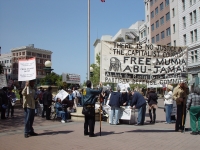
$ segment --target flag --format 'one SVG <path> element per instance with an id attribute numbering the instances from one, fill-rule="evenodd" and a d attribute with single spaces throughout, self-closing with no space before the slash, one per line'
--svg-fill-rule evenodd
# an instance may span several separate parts
<path id="1" fill-rule="evenodd" d="M 105 0 L 101 0 L 101 2 L 105 2 Z"/>

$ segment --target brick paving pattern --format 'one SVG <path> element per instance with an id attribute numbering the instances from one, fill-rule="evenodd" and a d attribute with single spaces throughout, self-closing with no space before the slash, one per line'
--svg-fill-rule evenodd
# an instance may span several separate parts
<path id="1" fill-rule="evenodd" d="M 147 113 L 146 117 L 146 121 L 144 126 L 137 126 L 125 124 L 119 125 L 110 125 L 106 122 L 102 122 L 102 134 L 103 135 L 99 136 L 99 122 L 96 122 L 95 127 L 95 132 L 97 136 L 93 138 L 87 137 L 83 135 L 83 122 L 71 122 L 63 124 L 58 121 L 48 121 L 40 117 L 35 116 L 34 126 L 35 132 L 40 134 L 34 137 L 24 138 L 23 129 L 24 129 L 23 120 L 23 109 L 19 108 L 16 108 L 15 113 L 15 118 L 10 118 L 6 120 L 0 120 L 0 149 L 3 150 L 13 150 L 11 149 L 20 150 L 26 149 L 31 150 L 65 150 L 63 149 L 72 150 L 79 150 L 77 149 L 86 150 L 111 150 L 126 149 L 149 150 L 153 150 L 157 149 L 162 150 L 168 149 L 166 150 L 199 150 L 200 144 L 200 135 L 190 135 L 190 131 L 183 133 L 178 132 L 174 132 L 174 124 L 164 124 L 165 120 L 165 114 L 163 110 L 163 101 L 159 99 L 159 107 L 157 110 L 157 120 L 156 124 L 149 124 L 149 117 Z M 186 126 L 188 129 L 189 125 L 189 115 L 187 117 Z"/>

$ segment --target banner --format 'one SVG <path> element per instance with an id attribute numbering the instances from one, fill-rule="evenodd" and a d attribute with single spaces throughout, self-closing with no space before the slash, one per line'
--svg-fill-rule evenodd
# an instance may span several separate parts
<path id="1" fill-rule="evenodd" d="M 36 79 L 36 62 L 35 58 L 29 58 L 31 59 L 23 60 L 19 60 L 18 75 L 18 81 L 27 81 L 31 80 Z"/>
<path id="2" fill-rule="evenodd" d="M 68 94 L 65 90 L 61 89 L 63 90 L 60 90 L 58 94 L 56 95 L 54 100 L 56 101 L 57 98 L 60 98 L 62 102 L 68 95 Z"/>
<path id="3" fill-rule="evenodd" d="M 184 80 L 186 83 L 187 65 L 187 47 L 179 47 L 158 45 L 148 44 L 136 44 L 115 42 L 101 41 L 101 53 L 100 59 L 101 57 L 100 63 L 101 61 L 100 70 L 100 81 L 110 83 L 122 83 L 137 84 L 141 83 L 142 84 L 153 85 L 174 84 L 182 82 Z"/>
<path id="4" fill-rule="evenodd" d="M 7 83 L 6 76 L 5 74 L 0 74 L 0 89 L 4 87 L 7 87 Z"/>
<path id="5" fill-rule="evenodd" d="M 62 81 L 67 83 L 76 84 L 80 84 L 80 79 L 81 81 L 80 76 L 81 75 L 76 74 L 62 73 Z"/>

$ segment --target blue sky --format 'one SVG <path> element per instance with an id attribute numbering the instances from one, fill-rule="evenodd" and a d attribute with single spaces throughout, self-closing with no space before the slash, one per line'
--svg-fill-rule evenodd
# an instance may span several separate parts
<path id="1" fill-rule="evenodd" d="M 2 53 L 9 53 L 12 48 L 27 46 L 33 43 L 35 47 L 52 51 L 52 67 L 57 74 L 70 73 L 80 74 L 82 84 L 85 79 L 86 81 L 87 65 L 87 4 L 88 0 L 0 0 L 0 44 Z M 104 3 L 99 0 L 90 0 L 91 9 L 90 7 L 91 16 L 90 19 L 91 24 L 90 33 L 90 51 L 91 49 L 90 60 L 91 64 L 94 63 L 94 49 L 93 44 L 97 38 L 101 38 L 102 35 L 109 35 L 113 36 L 122 28 L 128 28 L 137 21 L 145 19 L 144 4 L 143 0 L 108 0 Z"/>

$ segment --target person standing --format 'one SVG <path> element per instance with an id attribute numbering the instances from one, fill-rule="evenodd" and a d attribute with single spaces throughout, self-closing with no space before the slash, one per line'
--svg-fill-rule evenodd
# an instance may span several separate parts
<path id="1" fill-rule="evenodd" d="M 188 97 L 186 107 L 187 105 L 187 110 L 189 110 L 190 114 L 190 125 L 192 132 L 189 134 L 194 135 L 200 134 L 200 89 L 199 87 L 195 87 L 193 91 L 193 93 L 189 94 Z M 198 127 L 195 125 L 197 125 L 196 122 L 198 122 Z"/>
<path id="2" fill-rule="evenodd" d="M 35 85 L 35 80 L 29 80 L 31 81 L 26 81 L 26 83 L 25 87 L 22 92 L 23 98 L 23 105 L 25 117 L 25 124 L 24 137 L 27 138 L 30 136 L 37 136 L 38 134 L 34 132 L 33 125 L 35 113 L 35 100 L 34 98 L 35 94 L 34 83 Z"/>
<path id="3" fill-rule="evenodd" d="M 144 125 L 145 116 L 146 108 L 146 101 L 142 95 L 143 94 L 141 94 L 138 92 L 134 92 L 136 91 L 132 92 L 132 100 L 130 106 L 130 108 L 137 109 L 138 109 L 138 115 L 137 124 L 134 125 Z"/>
<path id="4" fill-rule="evenodd" d="M 149 92 L 148 98 L 147 102 L 148 100 L 149 110 L 149 114 L 151 121 L 150 119 L 150 123 L 155 123 L 156 118 L 156 114 L 157 102 L 158 104 L 157 100 L 158 98 L 157 93 L 156 93 L 154 88 L 151 88 Z M 153 117 L 152 114 L 152 109 L 153 111 Z"/>
<path id="5" fill-rule="evenodd" d="M 165 94 L 164 97 L 164 103 L 165 107 L 166 119 L 166 124 L 170 124 L 171 122 L 171 115 L 173 107 L 173 97 L 172 93 L 173 87 L 172 85 L 168 85 L 166 90 L 167 92 L 166 96 Z"/>
<path id="6" fill-rule="evenodd" d="M 12 92 L 12 88 L 11 87 L 9 88 L 8 89 L 7 95 L 8 99 L 8 105 L 6 117 L 8 118 L 9 116 L 10 110 L 11 108 L 11 117 L 14 117 L 14 105 L 12 105 L 13 101 L 15 104 L 16 98 L 16 96 L 14 92 Z"/>
<path id="7" fill-rule="evenodd" d="M 122 94 L 118 91 L 116 92 L 112 92 L 111 95 L 110 100 L 108 105 L 111 107 L 111 112 L 109 117 L 110 119 L 110 125 L 118 125 L 119 123 L 119 116 L 120 106 L 122 102 L 121 103 L 122 99 Z M 115 115 L 115 121 L 113 124 L 113 118 Z"/>
<path id="8" fill-rule="evenodd" d="M 46 120 L 51 120 L 50 117 L 51 110 L 51 106 L 52 102 L 54 102 L 52 99 L 52 88 L 50 85 L 44 93 L 43 95 L 44 107 L 44 108 L 46 112 Z"/>
<path id="9" fill-rule="evenodd" d="M 1 112 L 1 119 L 6 119 L 5 114 L 7 108 L 8 102 L 7 91 L 7 87 L 3 87 L 0 91 L 0 98 L 1 106 L 0 104 Z"/>
<path id="10" fill-rule="evenodd" d="M 101 93 L 102 91 L 102 83 L 100 83 L 100 87 L 99 90 L 90 89 L 92 84 L 90 80 L 87 80 L 86 83 L 87 88 L 85 90 L 84 88 L 83 95 L 83 110 L 86 109 L 84 110 L 89 110 L 89 112 L 87 114 L 83 112 L 81 112 L 85 115 L 84 118 L 85 119 L 84 126 L 84 136 L 89 135 L 89 137 L 95 137 L 94 131 L 95 121 L 95 97 Z M 89 133 L 88 130 L 88 125 L 89 127 Z"/>
<path id="11" fill-rule="evenodd" d="M 177 106 L 177 116 L 175 128 L 175 131 L 181 131 L 182 133 L 184 126 L 185 122 L 186 110 L 186 102 L 188 93 L 189 93 L 187 88 L 184 82 L 183 82 L 179 84 L 174 88 L 173 94 L 173 98 L 176 102 Z"/>

